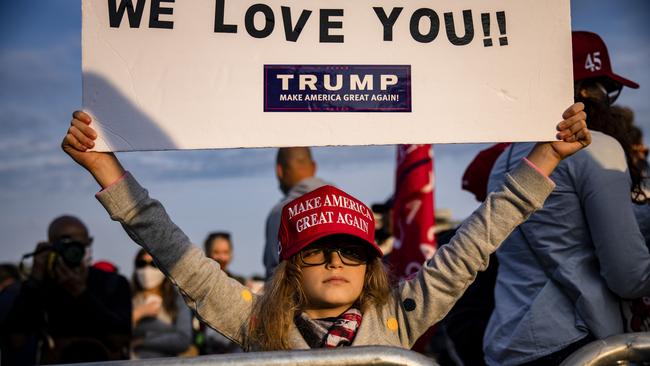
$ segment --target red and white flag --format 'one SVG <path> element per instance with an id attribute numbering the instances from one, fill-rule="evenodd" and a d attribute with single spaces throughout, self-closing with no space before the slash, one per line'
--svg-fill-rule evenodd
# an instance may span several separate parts
<path id="1" fill-rule="evenodd" d="M 400 278 L 407 278 L 417 272 L 426 260 L 432 257 L 436 250 L 435 233 L 434 194 L 433 149 L 431 145 L 398 145 L 397 150 L 397 165 L 393 211 L 394 235 L 395 239 L 393 249 L 390 256 L 390 262 L 394 274 Z"/>

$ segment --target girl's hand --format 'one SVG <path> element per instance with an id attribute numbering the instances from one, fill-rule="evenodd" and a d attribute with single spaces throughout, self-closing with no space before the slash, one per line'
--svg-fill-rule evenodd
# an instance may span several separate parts
<path id="1" fill-rule="evenodd" d="M 113 153 L 97 152 L 87 151 L 95 146 L 94 140 L 98 137 L 94 129 L 90 125 L 92 121 L 89 115 L 81 111 L 74 111 L 69 130 L 62 142 L 62 148 L 72 159 L 91 173 L 103 189 L 117 180 L 124 174 L 124 170 L 119 162 Z"/>
<path id="2" fill-rule="evenodd" d="M 557 125 L 558 132 L 556 136 L 560 141 L 538 143 L 530 153 L 527 158 L 534 164 L 544 173 L 549 176 L 562 159 L 570 156 L 589 145 L 591 142 L 591 136 L 586 124 L 586 114 L 584 111 L 584 104 L 580 103 L 575 103 L 563 113 L 564 120 Z"/>
<path id="3" fill-rule="evenodd" d="M 585 147 L 591 143 L 591 134 L 587 128 L 586 119 L 587 117 L 585 112 L 583 103 L 575 103 L 563 113 L 564 121 L 560 122 L 557 127 L 558 132 L 556 136 L 561 141 L 551 142 L 551 146 L 560 159 L 564 159 Z"/>

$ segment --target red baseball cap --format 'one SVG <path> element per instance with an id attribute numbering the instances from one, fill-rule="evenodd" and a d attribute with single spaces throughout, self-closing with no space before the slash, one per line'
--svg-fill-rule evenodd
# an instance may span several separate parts
<path id="1" fill-rule="evenodd" d="M 92 267 L 103 271 L 113 273 L 117 273 L 118 271 L 117 266 L 116 266 L 112 263 L 108 261 L 97 261 L 99 262 L 94 263 Z"/>
<path id="2" fill-rule="evenodd" d="M 288 203 L 283 207 L 278 235 L 279 245 L 279 255 L 281 260 L 286 260 L 313 242 L 326 236 L 343 234 L 355 237 L 373 248 L 378 256 L 384 255 L 374 241 L 375 221 L 372 211 L 365 204 L 343 191 L 327 184 Z"/>
<path id="3" fill-rule="evenodd" d="M 608 79 L 619 85 L 623 85 L 635 89 L 639 87 L 639 84 L 618 75 L 613 72 L 606 45 L 599 35 L 591 32 L 581 31 L 572 31 L 573 57 L 573 61 L 574 81 L 593 78 L 603 78 Z M 605 85 L 606 89 L 609 86 Z"/>
<path id="4" fill-rule="evenodd" d="M 487 196 L 487 187 L 491 171 L 496 161 L 502 153 L 512 143 L 498 143 L 485 150 L 480 151 L 477 155 L 467 167 L 462 178 L 462 189 L 473 193 L 479 202 L 483 202 Z"/>

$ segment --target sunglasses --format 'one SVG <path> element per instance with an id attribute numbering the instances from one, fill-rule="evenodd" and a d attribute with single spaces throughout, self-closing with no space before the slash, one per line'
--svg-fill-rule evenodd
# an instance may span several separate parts
<path id="1" fill-rule="evenodd" d="M 143 259 L 139 259 L 135 261 L 135 267 L 138 268 L 143 268 L 147 266 L 150 266 L 154 268 L 157 268 L 156 264 L 152 261 L 148 261 Z"/>
<path id="2" fill-rule="evenodd" d="M 370 255 L 364 246 L 356 245 L 349 245 L 349 246 L 334 248 L 336 247 L 317 247 L 304 249 L 299 253 L 301 262 L 305 266 L 316 266 L 331 262 L 333 253 L 337 253 L 342 263 L 351 266 L 358 266 L 363 264 L 367 264 L 371 256 Z"/>

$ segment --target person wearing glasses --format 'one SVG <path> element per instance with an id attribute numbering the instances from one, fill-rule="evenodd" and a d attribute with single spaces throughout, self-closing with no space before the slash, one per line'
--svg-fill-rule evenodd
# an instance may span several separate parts
<path id="1" fill-rule="evenodd" d="M 480 270 L 485 269 L 489 256 L 510 232 L 541 206 L 555 185 L 548 177 L 561 160 L 590 144 L 591 135 L 587 128 L 582 104 L 576 103 L 565 111 L 557 128 L 557 141 L 539 143 L 508 177 L 503 186 L 488 196 L 483 205 L 468 218 L 447 245 L 437 251 L 414 277 L 391 289 L 381 258 L 382 253 L 374 240 L 374 219 L 371 209 L 357 199 L 333 186 L 323 186 L 290 201 L 282 209 L 278 234 L 279 264 L 261 295 L 256 295 L 223 272 L 217 262 L 207 257 L 202 249 L 191 244 L 189 238 L 173 223 L 160 202 L 153 199 L 121 165 L 114 154 L 89 151 L 97 134 L 91 126 L 92 120 L 85 112 L 75 111 L 68 133 L 62 143 L 62 148 L 75 161 L 90 172 L 103 189 L 96 195 L 113 219 L 121 223 L 131 238 L 149 252 L 160 269 L 182 292 L 187 303 L 207 324 L 247 350 L 279 350 L 371 345 L 395 346 L 410 349 L 425 331 L 444 316 Z"/>
<path id="2" fill-rule="evenodd" d="M 588 32 L 573 32 L 573 45 L 575 100 L 584 103 L 593 142 L 589 147 L 562 161 L 550 177 L 557 185 L 542 208 L 512 232 L 496 253 L 499 263 L 495 292 L 495 306 L 484 335 L 484 348 L 487 365 L 557 365 L 578 349 L 592 341 L 623 333 L 625 324 L 621 312 L 621 300 L 650 296 L 650 254 L 636 222 L 631 200 L 645 200 L 642 184 L 642 173 L 634 162 L 632 146 L 618 110 L 612 106 L 623 87 L 638 88 L 638 84 L 613 73 L 606 45 L 598 35 Z M 498 187 L 516 162 L 533 148 L 533 143 L 515 143 L 503 152 L 492 169 L 488 190 Z"/>
<path id="3" fill-rule="evenodd" d="M 134 272 L 132 277 L 133 325 L 132 356 L 136 359 L 177 356 L 187 351 L 191 344 L 191 312 L 171 282 L 158 268 L 152 257 L 144 249 L 140 249 L 135 257 L 134 266 Z"/>

